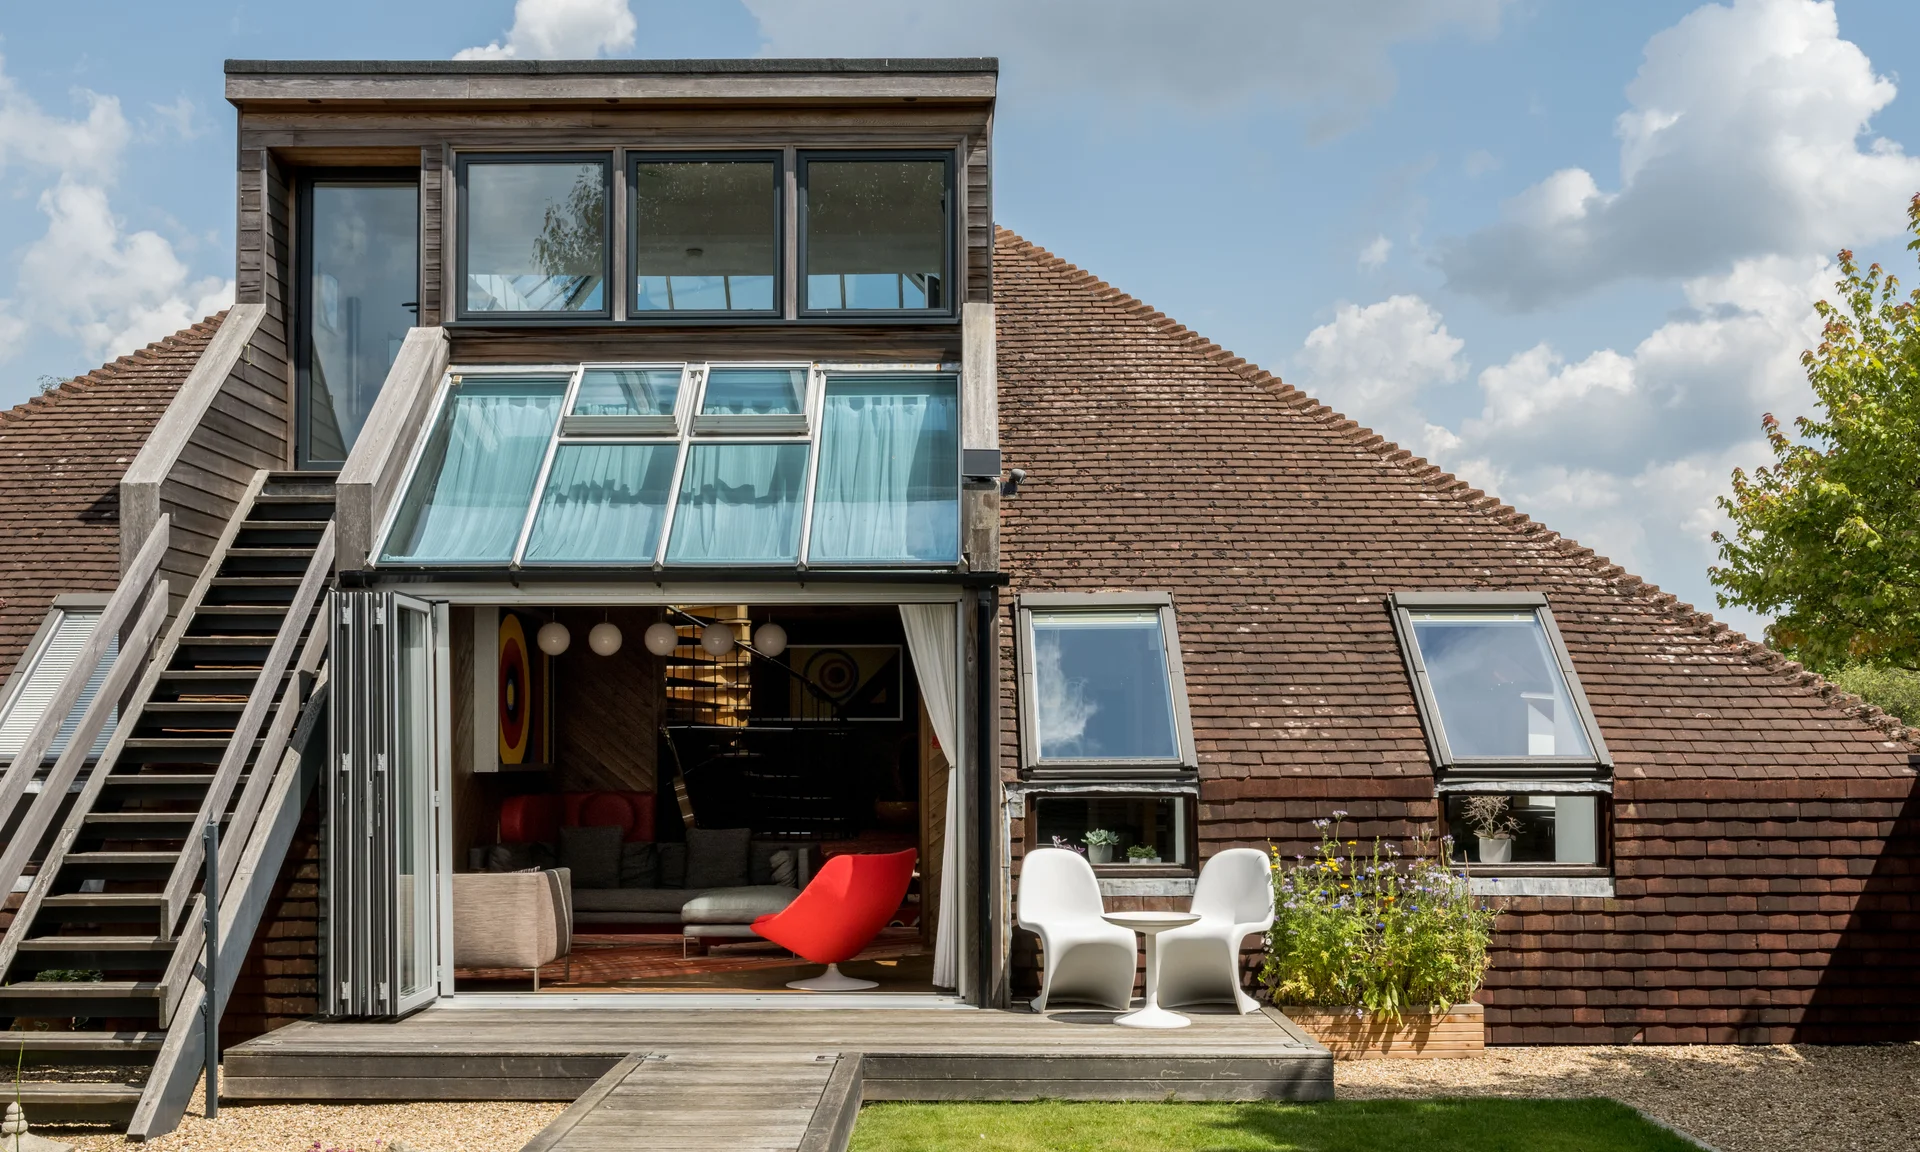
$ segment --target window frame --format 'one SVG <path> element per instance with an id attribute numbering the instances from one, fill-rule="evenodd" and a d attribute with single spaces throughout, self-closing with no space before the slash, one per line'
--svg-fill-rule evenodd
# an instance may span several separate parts
<path id="1" fill-rule="evenodd" d="M 630 149 L 625 152 L 624 170 L 625 190 L 625 265 L 622 288 L 625 302 L 624 322 L 645 325 L 728 322 L 761 322 L 786 318 L 787 251 L 786 154 L 783 150 L 664 150 Z M 636 174 L 641 163 L 710 162 L 764 163 L 772 161 L 774 190 L 773 211 L 774 270 L 773 306 L 766 310 L 635 310 L 639 277 L 637 265 L 638 231 Z"/>
<path id="2" fill-rule="evenodd" d="M 423 265 L 424 242 L 420 233 L 425 220 L 419 167 L 356 166 L 297 169 L 294 174 L 296 194 L 296 229 L 292 295 L 295 428 L 295 470 L 338 470 L 346 461 L 319 460 L 310 453 L 311 433 L 308 405 L 311 395 L 312 312 L 314 303 L 312 289 L 314 242 L 313 188 L 317 184 L 380 186 L 412 185 L 415 192 L 415 298 L 412 304 L 415 328 L 419 326 L 421 297 L 424 286 Z"/>
<path id="3" fill-rule="evenodd" d="M 824 570 L 859 570 L 873 567 L 873 562 L 853 560 L 816 560 L 812 554 L 812 528 L 825 433 L 825 400 L 828 386 L 833 379 L 856 379 L 860 377 L 938 377 L 951 381 L 955 389 L 956 402 L 961 403 L 963 380 L 960 372 L 942 367 L 928 368 L 918 366 L 904 369 L 893 365 L 816 365 L 815 369 L 818 418 L 810 435 L 806 512 L 803 529 L 802 562 L 806 567 Z M 963 537 L 965 476 L 964 449 L 956 453 L 954 538 L 955 559 L 908 565 L 888 564 L 882 566 L 889 569 L 947 571 L 965 558 L 965 542 Z"/>
<path id="4" fill-rule="evenodd" d="M 694 390 L 694 364 L 670 361 L 597 362 L 588 361 L 578 364 L 564 397 L 557 438 L 595 441 L 610 439 L 657 439 L 680 438 L 689 418 L 690 395 Z M 573 410 L 587 374 L 593 371 L 668 371 L 677 371 L 681 378 L 672 413 L 665 415 L 650 414 L 622 416 L 577 414 Z"/>
<path id="5" fill-rule="evenodd" d="M 1464 773 L 1496 780 L 1522 781 L 1528 778 L 1579 778 L 1611 775 L 1614 764 L 1545 595 L 1537 592 L 1425 591 L 1392 593 L 1388 598 L 1388 607 L 1434 768 L 1441 776 Z M 1531 611 L 1539 621 L 1593 754 L 1589 756 L 1515 757 L 1455 757 L 1445 734 L 1445 726 L 1412 625 L 1412 611 Z"/>
<path id="6" fill-rule="evenodd" d="M 800 439 L 814 437 L 818 427 L 818 414 L 823 402 L 824 377 L 816 363 L 785 360 L 744 360 L 740 361 L 693 361 L 688 364 L 689 378 L 696 378 L 696 397 L 687 415 L 687 429 L 693 440 L 702 441 L 733 437 Z M 801 370 L 807 374 L 802 389 L 800 412 L 774 414 L 704 413 L 709 383 L 715 368 L 725 371 L 739 369 Z"/>
<path id="7" fill-rule="evenodd" d="M 615 159 L 614 151 L 498 152 L 461 150 L 454 157 L 456 216 L 454 257 L 453 320 L 478 327 L 504 322 L 516 325 L 563 326 L 585 323 L 611 323 L 614 318 L 614 297 L 619 288 L 615 278 L 614 257 L 616 216 Z M 470 208 L 468 171 L 473 164 L 542 164 L 546 165 L 596 163 L 601 165 L 606 204 L 603 234 L 603 307 L 595 311 L 471 311 L 468 306 Z"/>
<path id="8" fill-rule="evenodd" d="M 1126 792 L 1125 780 L 1198 781 L 1198 763 L 1175 609 L 1171 593 L 1144 591 L 1076 593 L 1027 593 L 1020 596 L 1016 606 L 1015 632 L 1018 688 L 1020 768 L 1029 780 L 1112 781 L 1117 792 Z M 1166 652 L 1177 752 L 1172 759 L 1045 760 L 1040 754 L 1037 721 L 1036 663 L 1033 636 L 1033 613 L 1037 610 L 1087 613 L 1157 610 Z"/>
<path id="9" fill-rule="evenodd" d="M 960 264 L 955 208 L 957 163 L 955 150 L 949 148 L 897 149 L 798 149 L 795 160 L 794 264 L 795 317 L 804 321 L 921 321 L 956 318 L 959 314 L 959 294 L 953 282 Z M 940 161 L 944 167 L 943 198 L 943 259 L 942 278 L 946 299 L 941 308 L 915 309 L 819 309 L 811 307 L 808 297 L 808 250 L 809 171 L 812 161 L 843 162 L 886 161 Z"/>
<path id="10" fill-rule="evenodd" d="M 1133 864 L 1118 860 L 1105 864 L 1088 863 L 1099 880 L 1190 880 L 1197 877 L 1201 866 L 1201 845 L 1198 826 L 1199 793 L 1196 782 L 1184 782 L 1173 786 L 1148 789 L 1136 784 L 1077 784 L 1045 782 L 1022 791 L 1021 804 L 1023 856 L 1039 848 L 1050 848 L 1052 843 L 1039 843 L 1039 806 L 1047 801 L 1074 800 L 1176 801 L 1178 818 L 1182 826 L 1176 834 L 1184 837 L 1189 860 L 1184 864 Z"/>
<path id="11" fill-rule="evenodd" d="M 1569 787 L 1567 781 L 1472 780 L 1440 785 L 1436 789 L 1436 825 L 1440 836 L 1453 836 L 1457 845 L 1462 836 L 1471 835 L 1471 829 L 1453 830 L 1447 814 L 1448 801 L 1453 795 L 1474 794 L 1570 794 L 1591 795 L 1596 798 L 1596 861 L 1591 864 L 1539 862 L 1515 862 L 1503 864 L 1471 863 L 1466 861 L 1464 851 L 1459 852 L 1454 866 L 1457 871 L 1483 877 L 1548 877 L 1589 878 L 1612 877 L 1614 862 L 1614 799 L 1611 787 L 1597 782 L 1587 787 Z"/>

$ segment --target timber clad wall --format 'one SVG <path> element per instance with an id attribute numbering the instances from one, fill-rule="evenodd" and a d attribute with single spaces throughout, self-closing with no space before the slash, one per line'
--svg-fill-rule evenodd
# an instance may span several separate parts
<path id="1" fill-rule="evenodd" d="M 445 260 L 445 201 L 451 182 L 451 174 L 445 166 L 443 146 L 429 144 L 420 147 L 420 269 L 418 326 L 433 327 L 443 323 L 443 283 L 446 275 Z"/>
<path id="2" fill-rule="evenodd" d="M 221 1021 L 222 1044 L 233 1044 L 318 1013 L 319 901 L 322 879 L 320 819 L 322 789 L 316 788 L 307 804 L 251 944 Z"/>
<path id="3" fill-rule="evenodd" d="M 1202 852 L 1275 843 L 1288 855 L 1312 850 L 1312 819 L 1346 808 L 1348 836 L 1404 839 L 1435 828 L 1432 769 L 1384 598 L 1398 589 L 1527 589 L 1546 593 L 1616 763 L 1614 899 L 1513 899 L 1500 919 L 1484 1000 L 1490 1041 L 1607 1043 L 1913 1039 L 1920 1036 L 1920 823 L 1914 770 L 1896 724 L 1583 548 L 1514 512 L 1077 269 L 1003 230 L 995 265 L 1002 443 L 1007 465 L 1029 472 L 1019 494 L 1003 502 L 1002 554 L 1012 591 L 1158 589 L 1174 595 L 1200 763 Z M 1001 624 L 1001 763 L 1016 778 L 1011 602 Z M 1031 937 L 1017 947 L 1016 964 L 1032 964 Z"/>

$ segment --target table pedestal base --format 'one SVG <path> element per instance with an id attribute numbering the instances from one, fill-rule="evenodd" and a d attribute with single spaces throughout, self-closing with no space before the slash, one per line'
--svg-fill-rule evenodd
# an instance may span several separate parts
<path id="1" fill-rule="evenodd" d="M 1192 1021 L 1186 1016 L 1160 1008 L 1154 1004 L 1116 1018 L 1114 1024 L 1125 1027 L 1151 1029 L 1174 1029 L 1188 1027 Z"/>

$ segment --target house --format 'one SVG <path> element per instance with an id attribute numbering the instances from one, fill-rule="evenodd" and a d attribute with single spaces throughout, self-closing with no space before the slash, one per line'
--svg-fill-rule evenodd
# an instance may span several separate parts
<path id="1" fill-rule="evenodd" d="M 34 1057 L 153 1068 L 145 1082 L 41 1091 L 50 1106 L 164 1132 L 183 1107 L 201 1051 L 204 858 L 218 853 L 217 984 L 229 1041 L 297 1019 L 394 1021 L 433 1004 L 516 1003 L 575 991 L 750 1007 L 819 970 L 765 946 L 751 928 L 836 858 L 912 853 L 905 893 L 851 971 L 900 1004 L 1010 1006 L 1032 994 L 1039 957 L 1012 909 L 1023 854 L 1109 830 L 1122 853 L 1094 867 L 1109 907 L 1178 907 L 1204 859 L 1231 845 L 1302 851 L 1335 809 L 1354 839 L 1452 836 L 1476 887 L 1507 900 L 1484 997 L 1491 1043 L 1867 1041 L 1918 1033 L 1914 745 L 1900 725 L 991 222 L 994 61 L 228 62 L 228 96 L 239 112 L 238 300 L 228 314 L 0 418 L 0 464 L 54 494 L 2 569 L 0 733 L 17 732 L 0 785 L 0 882 L 19 894 L 0 946 L 0 1016 L 92 1022 L 30 1035 Z M 1518 834 L 1482 844 L 1467 803 L 1493 796 Z M 144 405 L 103 438 L 72 443 L 107 407 Z M 570 870 L 559 888 L 515 873 L 558 863 Z"/>

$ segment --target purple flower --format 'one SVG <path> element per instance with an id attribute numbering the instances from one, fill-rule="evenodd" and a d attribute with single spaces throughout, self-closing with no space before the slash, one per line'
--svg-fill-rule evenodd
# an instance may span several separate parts
<path id="1" fill-rule="evenodd" d="M 1312 821 L 1313 826 L 1320 829 L 1325 829 L 1330 826 L 1331 821 L 1323 818 L 1321 819 L 1316 819 Z"/>
<path id="2" fill-rule="evenodd" d="M 1350 814 L 1345 810 L 1335 810 L 1331 813 L 1334 819 L 1343 819 Z"/>

